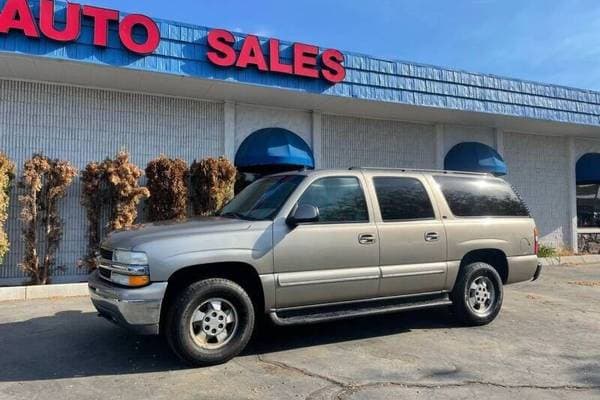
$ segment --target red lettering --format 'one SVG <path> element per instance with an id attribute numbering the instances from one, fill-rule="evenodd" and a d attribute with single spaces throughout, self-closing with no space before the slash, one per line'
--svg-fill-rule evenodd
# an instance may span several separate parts
<path id="1" fill-rule="evenodd" d="M 114 10 L 86 5 L 87 6 L 83 6 L 83 15 L 93 19 L 93 25 L 94 29 L 93 36 L 93 44 L 100 47 L 108 47 L 108 40 L 109 22 L 113 21 L 118 22 L 119 18 L 119 12 Z"/>
<path id="2" fill-rule="evenodd" d="M 25 36 L 33 38 L 39 38 L 39 33 L 34 19 L 30 9 L 26 0 L 7 0 L 3 9 L 0 15 L 0 33 L 9 33 L 10 30 L 19 30 L 23 32 Z"/>
<path id="3" fill-rule="evenodd" d="M 81 31 L 81 5 L 74 3 L 68 3 L 66 11 L 66 23 L 64 29 L 60 30 L 55 28 L 54 19 L 54 0 L 40 0 L 40 29 L 43 35 L 50 39 L 62 42 L 68 42 L 77 40 Z"/>
<path id="4" fill-rule="evenodd" d="M 280 41 L 276 39 L 269 39 L 269 53 L 270 69 L 272 72 L 276 72 L 288 74 L 293 74 L 293 66 L 288 64 L 281 63 L 280 58 Z"/>
<path id="5" fill-rule="evenodd" d="M 301 76 L 313 78 L 319 78 L 319 72 L 316 67 L 317 63 L 317 57 L 319 53 L 319 48 L 316 46 L 308 45 L 300 43 L 294 43 L 293 47 L 294 59 L 294 74 Z"/>
<path id="6" fill-rule="evenodd" d="M 342 64 L 344 61 L 344 56 L 339 50 L 329 49 L 324 51 L 322 55 L 321 60 L 323 67 L 321 71 L 323 78 L 332 83 L 338 83 L 343 81 L 346 76 L 346 72 L 345 68 Z"/>
<path id="7" fill-rule="evenodd" d="M 262 50 L 260 44 L 259 37 L 252 35 L 248 35 L 244 41 L 237 61 L 236 66 L 242 68 L 246 68 L 250 65 L 255 65 L 259 70 L 264 71 L 268 71 L 267 64 Z"/>
<path id="8" fill-rule="evenodd" d="M 158 26 L 153 20 L 146 16 L 138 14 L 131 14 L 123 18 L 119 26 L 119 36 L 124 47 L 133 52 L 142 55 L 148 55 L 153 53 L 158 47 L 160 43 L 160 32 Z M 139 25 L 146 29 L 147 36 L 145 42 L 138 43 L 133 36 L 133 31 L 134 27 Z"/>
<path id="9" fill-rule="evenodd" d="M 237 57 L 233 46 L 235 39 L 234 35 L 228 31 L 220 29 L 216 29 L 209 32 L 207 40 L 210 48 L 212 49 L 207 52 L 207 56 L 210 61 L 216 65 L 223 67 L 229 67 L 234 65 Z"/>

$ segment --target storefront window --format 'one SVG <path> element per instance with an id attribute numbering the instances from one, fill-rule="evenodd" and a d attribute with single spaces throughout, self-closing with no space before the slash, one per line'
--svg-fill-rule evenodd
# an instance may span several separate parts
<path id="1" fill-rule="evenodd" d="M 578 227 L 595 227 L 600 228 L 600 200 L 599 196 L 600 184 L 579 184 L 577 187 L 577 213 Z"/>

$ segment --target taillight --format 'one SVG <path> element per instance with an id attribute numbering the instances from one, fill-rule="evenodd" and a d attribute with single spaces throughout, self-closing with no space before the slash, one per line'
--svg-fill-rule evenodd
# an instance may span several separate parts
<path id="1" fill-rule="evenodd" d="M 539 251 L 539 232 L 537 228 L 534 228 L 534 253 L 537 255 Z"/>

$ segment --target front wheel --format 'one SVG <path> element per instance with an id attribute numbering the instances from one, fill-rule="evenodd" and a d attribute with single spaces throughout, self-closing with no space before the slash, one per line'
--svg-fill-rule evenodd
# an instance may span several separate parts
<path id="1" fill-rule="evenodd" d="M 246 346 L 252 335 L 255 319 L 254 308 L 251 300 L 242 287 L 229 280 L 217 278 L 212 278 L 193 283 L 181 292 L 168 311 L 166 329 L 166 337 L 169 344 L 175 354 L 188 363 L 198 366 L 204 366 L 217 364 L 225 362 L 239 354 Z"/>
<path id="2" fill-rule="evenodd" d="M 468 265 L 461 271 L 452 294 L 453 308 L 455 313 L 462 322 L 468 325 L 476 326 L 488 324 L 494 320 L 500 311 L 503 299 L 503 288 L 502 281 L 497 271 L 491 265 L 481 262 L 477 262 Z"/>

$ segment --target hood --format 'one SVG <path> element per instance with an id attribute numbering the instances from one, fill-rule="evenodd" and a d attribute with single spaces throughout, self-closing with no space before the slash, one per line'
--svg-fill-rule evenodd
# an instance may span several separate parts
<path id="1" fill-rule="evenodd" d="M 207 234 L 211 234 L 223 232 L 232 232 L 246 230 L 251 226 L 251 222 L 237 219 L 218 217 L 196 217 L 181 221 L 165 221 L 153 223 L 136 225 L 130 228 L 113 232 L 103 241 L 102 246 L 109 248 L 132 249 L 145 243 L 176 237 L 186 237 Z"/>

